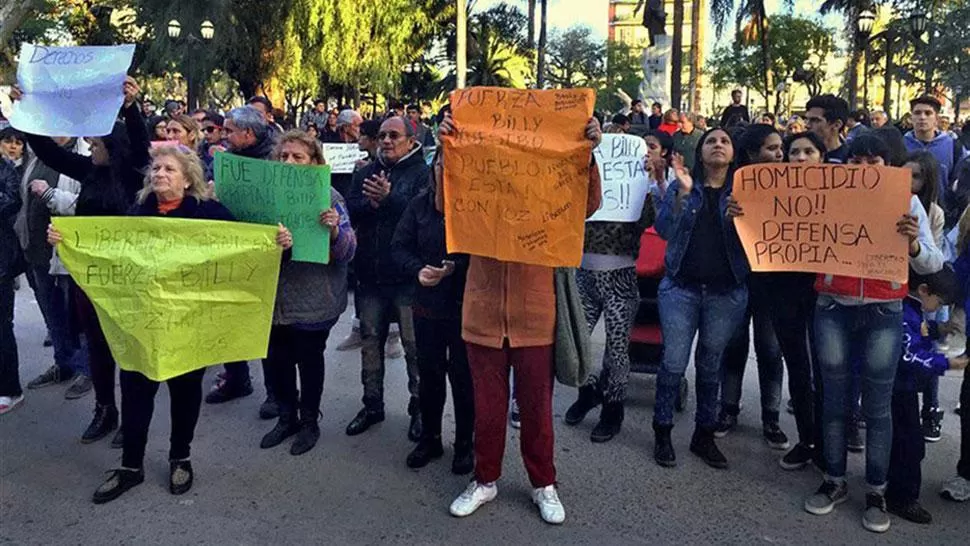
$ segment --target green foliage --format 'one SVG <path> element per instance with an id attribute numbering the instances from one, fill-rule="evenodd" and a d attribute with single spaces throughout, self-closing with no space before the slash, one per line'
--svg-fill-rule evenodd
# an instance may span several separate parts
<path id="1" fill-rule="evenodd" d="M 577 25 L 570 28 L 563 33 L 553 32 L 548 49 L 548 62 L 547 81 L 554 86 L 566 88 L 579 87 L 590 87 L 605 76 L 604 58 L 606 50 L 604 43 L 592 39 L 592 28 Z"/>
<path id="2" fill-rule="evenodd" d="M 597 90 L 597 109 L 615 112 L 621 110 L 626 104 L 615 93 L 621 89 L 628 97 L 637 97 L 639 85 L 643 77 L 640 51 L 633 47 L 620 42 L 606 42 L 605 47 L 606 64 L 604 85 L 594 86 Z"/>

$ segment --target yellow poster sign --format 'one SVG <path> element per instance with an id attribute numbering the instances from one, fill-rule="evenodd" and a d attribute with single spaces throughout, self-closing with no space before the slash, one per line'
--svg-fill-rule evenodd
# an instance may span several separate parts
<path id="1" fill-rule="evenodd" d="M 113 355 L 121 369 L 138 372 L 155 381 L 163 381 L 203 367 L 221 363 L 266 357 L 282 252 L 275 242 L 277 227 L 234 222 L 148 217 L 54 217 L 54 226 L 64 237 L 57 250 L 68 271 L 92 302 Z"/>
<path id="2" fill-rule="evenodd" d="M 449 251 L 479 255 L 507 261 L 549 266 L 578 266 L 581 262 L 592 143 L 584 137 L 584 128 L 592 115 L 595 94 L 589 89 L 531 90 L 476 87 L 452 91 L 451 104 L 457 132 L 444 138 L 444 188 L 447 246 Z"/>

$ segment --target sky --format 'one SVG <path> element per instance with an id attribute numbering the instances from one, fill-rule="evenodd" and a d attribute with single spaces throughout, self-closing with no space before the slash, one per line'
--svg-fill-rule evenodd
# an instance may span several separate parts
<path id="1" fill-rule="evenodd" d="M 609 0 L 549 0 L 547 16 L 550 29 L 564 30 L 576 24 L 586 25 L 592 28 L 596 37 L 605 40 L 608 33 L 608 10 Z M 842 18 L 838 15 L 829 15 L 823 19 L 817 13 L 817 7 L 820 2 L 816 0 L 795 0 L 793 13 L 818 19 L 835 31 L 840 30 Z M 527 0 L 476 0 L 475 11 L 483 11 L 497 4 L 506 3 L 517 7 L 526 13 L 528 4 Z M 731 41 L 727 31 L 719 43 L 712 32 L 706 32 L 707 51 L 711 51 L 716 45 L 722 44 L 726 45 Z M 769 15 L 784 11 L 784 0 L 766 0 L 766 8 Z M 673 15 L 668 8 L 668 18 Z M 706 1 L 706 5 L 709 10 L 710 1 Z"/>

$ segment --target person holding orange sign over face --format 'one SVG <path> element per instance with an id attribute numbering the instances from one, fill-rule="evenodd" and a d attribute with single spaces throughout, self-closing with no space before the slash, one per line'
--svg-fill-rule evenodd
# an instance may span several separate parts
<path id="1" fill-rule="evenodd" d="M 542 519 L 551 524 L 561 524 L 565 519 L 565 511 L 557 494 L 552 415 L 553 348 L 556 318 L 556 299 L 552 267 L 502 261 L 492 258 L 474 255 L 470 257 L 464 299 L 462 336 L 466 343 L 475 399 L 475 478 L 451 505 L 450 512 L 457 517 L 469 516 L 483 505 L 495 499 L 505 448 L 510 369 L 515 371 L 516 397 L 521 413 L 521 447 L 523 460 L 533 488 L 532 500 L 539 508 Z M 598 171 L 594 165 L 589 171 L 585 214 L 588 218 L 600 207 L 601 187 Z M 585 137 L 595 144 L 601 139 L 601 128 L 594 117 L 585 126 Z M 448 113 L 438 128 L 443 137 L 456 132 L 455 122 Z"/>

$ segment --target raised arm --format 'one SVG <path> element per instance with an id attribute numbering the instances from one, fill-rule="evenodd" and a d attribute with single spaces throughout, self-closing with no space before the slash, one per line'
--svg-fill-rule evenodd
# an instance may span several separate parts
<path id="1" fill-rule="evenodd" d="M 27 134 L 26 136 L 28 144 L 33 152 L 40 161 L 49 167 L 62 174 L 79 181 L 84 181 L 93 169 L 93 164 L 90 157 L 85 156 L 65 150 L 49 137 Z"/>

